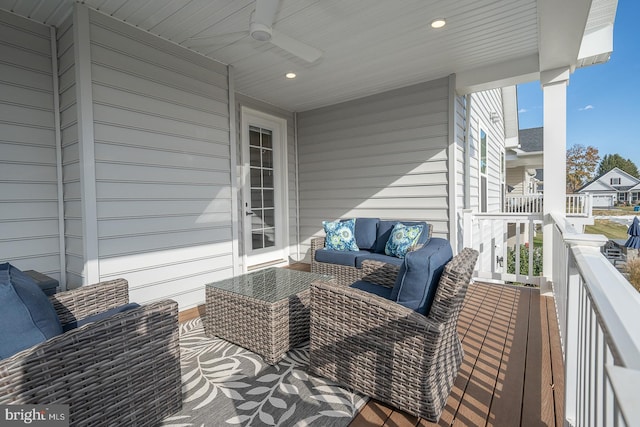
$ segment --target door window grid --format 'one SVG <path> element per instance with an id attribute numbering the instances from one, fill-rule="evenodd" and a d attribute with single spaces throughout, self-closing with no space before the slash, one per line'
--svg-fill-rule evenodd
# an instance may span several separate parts
<path id="1" fill-rule="evenodd" d="M 251 221 L 252 245 L 253 250 L 275 246 L 275 199 L 274 166 L 273 162 L 274 156 L 273 148 L 272 131 L 258 127 L 250 126 L 249 130 L 250 174 L 251 210 L 253 214 Z"/>

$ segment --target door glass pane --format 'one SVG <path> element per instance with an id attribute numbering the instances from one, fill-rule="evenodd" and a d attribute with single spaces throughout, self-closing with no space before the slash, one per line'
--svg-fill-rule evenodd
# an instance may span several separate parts
<path id="1" fill-rule="evenodd" d="M 262 208 L 263 206 L 262 190 L 260 189 L 252 189 L 251 192 L 251 205 L 253 210 Z M 266 205 L 270 207 L 273 205 Z"/>
<path id="2" fill-rule="evenodd" d="M 261 165 L 261 149 L 258 147 L 252 147 L 254 146 L 250 147 L 250 165 L 256 167 L 260 167 Z"/>
<path id="3" fill-rule="evenodd" d="M 275 171 L 268 169 L 263 169 L 263 182 L 262 186 L 266 189 L 274 189 L 273 172 Z"/>
<path id="4" fill-rule="evenodd" d="M 270 131 L 265 131 L 268 133 L 264 133 L 265 130 L 263 128 L 262 141 L 261 139 L 262 143 L 261 146 L 265 148 L 273 148 L 272 141 L 272 135 Z"/>
<path id="5" fill-rule="evenodd" d="M 264 248 L 276 246 L 275 245 L 275 230 L 276 229 L 273 228 L 269 229 L 265 229 L 264 232 Z"/>
<path id="6" fill-rule="evenodd" d="M 252 248 L 255 249 L 260 249 L 264 247 L 263 242 L 263 236 L 262 232 L 252 232 Z"/>
<path id="7" fill-rule="evenodd" d="M 266 168 L 273 168 L 273 151 L 269 149 L 265 149 L 263 148 L 261 152 L 262 154 L 262 166 Z"/>
<path id="8" fill-rule="evenodd" d="M 275 222 L 274 209 L 265 209 L 264 212 L 264 223 L 265 227 L 273 227 L 275 226 Z"/>
<path id="9" fill-rule="evenodd" d="M 265 189 L 264 191 L 263 189 L 263 199 L 264 207 L 274 207 L 274 191 Z"/>
<path id="10" fill-rule="evenodd" d="M 252 126 L 249 131 L 250 135 L 249 159 L 250 172 L 251 210 L 253 214 L 251 218 L 251 226 L 252 246 L 253 250 L 276 246 L 275 234 L 274 183 L 272 131 Z"/>
<path id="11" fill-rule="evenodd" d="M 250 173 L 250 184 L 252 188 L 261 187 L 261 169 L 257 168 L 251 168 Z"/>

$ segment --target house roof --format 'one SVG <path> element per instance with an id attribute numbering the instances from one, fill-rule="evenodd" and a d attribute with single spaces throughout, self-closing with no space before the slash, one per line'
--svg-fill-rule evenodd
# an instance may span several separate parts
<path id="1" fill-rule="evenodd" d="M 586 192 L 590 186 L 597 182 L 601 185 L 612 191 L 620 191 L 624 192 L 636 186 L 640 185 L 640 179 L 639 179 L 616 167 L 599 176 L 590 181 L 576 191 L 579 192 Z M 609 175 L 613 174 L 624 175 L 630 179 L 636 182 L 636 184 L 632 186 L 614 186 L 610 185 L 607 181 L 602 179 Z"/>
<path id="2" fill-rule="evenodd" d="M 253 40 L 248 31 L 256 0 L 82 0 L 0 0 L 0 8 L 48 25 L 59 26 L 70 14 L 75 4 L 93 9 L 233 67 L 235 91 L 291 111 L 303 111 L 455 74 L 455 88 L 458 94 L 507 86 L 540 79 L 542 73 L 553 74 L 558 68 L 570 69 L 606 61 L 613 47 L 609 39 L 615 18 L 617 2 L 609 0 L 513 0 L 505 3 L 492 0 L 463 0 L 455 1 L 421 0 L 376 1 L 366 0 L 278 0 L 273 29 L 293 39 L 323 51 L 321 58 L 311 63 L 270 43 Z M 434 18 L 446 18 L 446 27 L 436 30 L 429 25 Z M 289 80 L 283 76 L 290 71 L 297 73 L 297 79 Z"/>
<path id="3" fill-rule="evenodd" d="M 524 129 L 519 130 L 518 135 L 518 139 L 519 145 L 515 147 L 507 147 L 507 167 L 511 168 L 523 166 L 528 168 L 539 169 L 543 167 L 543 127 L 538 128 Z"/>
<path id="4" fill-rule="evenodd" d="M 519 137 L 520 149 L 525 152 L 529 153 L 534 152 L 539 152 L 543 151 L 543 127 L 536 127 L 538 128 L 522 129 L 519 132 Z"/>

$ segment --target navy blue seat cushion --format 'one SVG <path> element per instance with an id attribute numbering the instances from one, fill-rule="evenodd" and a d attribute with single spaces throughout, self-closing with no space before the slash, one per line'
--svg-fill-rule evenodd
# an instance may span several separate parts
<path id="1" fill-rule="evenodd" d="M 438 283 L 445 266 L 453 257 L 451 246 L 447 240 L 439 238 L 432 238 L 422 249 L 407 253 L 389 298 L 402 305 L 424 315 L 428 314 L 434 299 Z"/>
<path id="2" fill-rule="evenodd" d="M 400 266 L 402 265 L 404 259 L 396 257 L 378 253 L 368 253 L 368 254 L 357 256 L 355 262 L 355 267 L 362 268 L 362 263 L 366 260 L 370 260 L 379 261 Z"/>
<path id="3" fill-rule="evenodd" d="M 52 304 L 33 279 L 9 263 L 0 264 L 0 359 L 7 358 L 20 351 L 45 341 L 62 333 L 62 327 Z"/>
<path id="4" fill-rule="evenodd" d="M 392 289 L 391 288 L 375 284 L 365 281 L 360 280 L 355 282 L 350 285 L 351 288 L 359 289 L 376 295 L 382 297 L 386 299 L 390 299 Z"/>
<path id="5" fill-rule="evenodd" d="M 99 321 L 110 317 L 116 314 L 133 309 L 140 307 L 140 305 L 136 303 L 129 303 L 92 315 L 88 316 L 84 318 L 65 324 L 63 328 L 64 332 L 75 329 L 90 323 Z"/>
<path id="6" fill-rule="evenodd" d="M 357 256 L 363 256 L 371 254 L 367 251 L 340 251 L 324 248 L 315 252 L 315 261 L 319 262 L 335 264 L 348 266 L 355 267 L 356 261 Z"/>
<path id="7" fill-rule="evenodd" d="M 377 218 L 355 218 L 355 239 L 360 250 L 370 250 L 374 248 L 376 243 L 376 240 L 378 224 L 380 220 Z"/>
<path id="8" fill-rule="evenodd" d="M 416 244 L 419 246 L 428 244 L 430 233 L 430 225 L 422 221 L 395 221 L 381 220 L 378 224 L 377 234 L 375 248 L 374 252 L 384 254 L 386 245 L 391 235 L 391 233 L 395 225 L 399 222 L 407 226 L 416 225 L 423 225 L 423 230 Z"/>

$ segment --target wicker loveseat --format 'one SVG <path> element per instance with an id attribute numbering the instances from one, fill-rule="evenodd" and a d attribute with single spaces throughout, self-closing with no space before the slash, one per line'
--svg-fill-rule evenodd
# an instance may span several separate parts
<path id="1" fill-rule="evenodd" d="M 71 330 L 0 361 L 0 404 L 70 404 L 70 424 L 88 426 L 111 425 L 157 425 L 164 418 L 178 411 L 182 406 L 178 332 L 178 306 L 174 301 L 167 300 L 151 303 Z M 50 297 L 60 320 L 63 325 L 128 303 L 128 284 L 126 280 L 118 279 L 56 294 Z"/>
<path id="2" fill-rule="evenodd" d="M 376 218 L 356 218 L 355 225 L 355 239 L 360 250 L 355 252 L 347 251 L 346 252 L 326 250 L 324 237 L 313 238 L 311 242 L 311 271 L 315 273 L 324 274 L 333 276 L 338 283 L 347 286 L 358 280 L 367 279 L 365 271 L 371 272 L 376 271 L 376 275 L 381 275 L 392 281 L 395 279 L 404 259 L 391 256 L 385 254 L 385 246 L 394 224 L 401 222 L 408 225 L 415 224 L 423 224 L 425 228 L 424 235 L 419 243 L 424 245 L 420 250 L 432 252 L 450 244 L 445 239 L 437 238 L 432 238 L 432 227 L 425 222 L 413 221 L 381 220 Z"/>
<path id="3" fill-rule="evenodd" d="M 463 359 L 463 352 L 456 328 L 459 315 L 478 255 L 477 251 L 466 248 L 446 264 L 440 279 L 433 303 L 427 316 L 384 298 L 362 290 L 339 285 L 335 281 L 315 282 L 311 289 L 310 371 L 415 415 L 433 421 L 438 421 Z M 392 281 L 378 284 L 386 287 L 394 285 Z"/>

